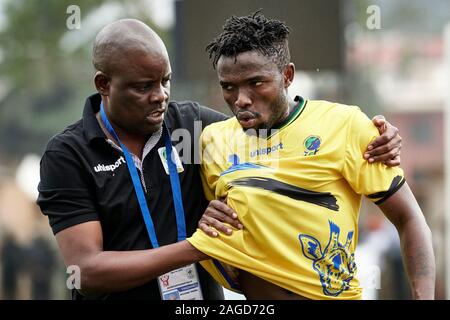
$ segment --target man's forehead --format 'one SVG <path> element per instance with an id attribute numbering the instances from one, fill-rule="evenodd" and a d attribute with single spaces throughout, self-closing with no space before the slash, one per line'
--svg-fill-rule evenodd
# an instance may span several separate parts
<path id="1" fill-rule="evenodd" d="M 145 79 L 153 79 L 159 77 L 168 77 L 171 73 L 171 65 L 168 56 L 164 54 L 150 53 L 143 51 L 130 51 L 128 55 L 123 55 L 118 59 L 116 61 L 116 70 L 121 74 L 123 79 L 130 79 L 134 81 L 138 78 Z"/>
<path id="2" fill-rule="evenodd" d="M 250 51 L 246 51 L 235 55 L 227 56 L 221 55 L 218 61 L 218 68 L 220 64 L 238 64 L 253 65 L 273 63 L 273 59 L 269 56 L 265 55 L 258 50 L 254 50 Z"/>
<path id="3" fill-rule="evenodd" d="M 235 56 L 221 56 L 218 61 L 217 68 L 219 76 L 235 72 L 256 73 L 260 72 L 263 73 L 276 71 L 278 70 L 277 66 L 273 60 L 269 57 L 265 56 L 257 51 L 249 51 L 247 52 L 241 53 Z"/>
<path id="4" fill-rule="evenodd" d="M 141 54 L 167 57 L 167 51 L 164 44 L 158 35 L 150 28 L 140 21 L 129 19 L 115 21 L 102 29 L 97 36 L 94 43 L 93 57 L 94 65 L 106 70 L 115 65 L 121 63 L 122 58 L 132 55 Z"/>

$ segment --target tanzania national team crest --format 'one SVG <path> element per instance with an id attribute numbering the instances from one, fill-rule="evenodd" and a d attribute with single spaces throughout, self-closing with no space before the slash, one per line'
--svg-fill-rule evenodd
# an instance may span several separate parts
<path id="1" fill-rule="evenodd" d="M 304 141 L 304 148 L 305 146 L 304 156 L 314 155 L 318 152 L 321 145 L 321 140 L 319 136 L 311 135 L 312 136 L 308 136 Z"/>

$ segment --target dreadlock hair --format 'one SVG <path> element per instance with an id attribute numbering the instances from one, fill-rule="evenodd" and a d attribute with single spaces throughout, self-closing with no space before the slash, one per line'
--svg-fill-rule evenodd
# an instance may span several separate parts
<path id="1" fill-rule="evenodd" d="M 273 61 L 281 71 L 290 61 L 290 55 L 288 45 L 288 39 L 289 29 L 284 23 L 277 20 L 269 20 L 262 14 L 261 9 L 247 16 L 239 17 L 233 16 L 226 20 L 222 33 L 217 36 L 214 40 L 207 45 L 206 50 L 209 54 L 209 58 L 213 58 L 213 67 L 216 68 L 220 56 L 232 57 L 244 52 L 256 50 Z"/>

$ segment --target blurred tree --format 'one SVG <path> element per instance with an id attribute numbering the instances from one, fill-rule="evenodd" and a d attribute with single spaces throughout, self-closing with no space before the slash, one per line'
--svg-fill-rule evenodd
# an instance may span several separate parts
<path id="1" fill-rule="evenodd" d="M 130 17 L 140 19 L 152 26 L 166 40 L 167 34 L 162 32 L 149 21 L 147 6 L 149 0 L 133 1 L 101 1 L 79 0 L 75 3 L 81 8 L 81 29 L 68 30 L 66 22 L 70 15 L 66 12 L 69 5 L 74 3 L 70 0 L 8 0 L 3 2 L 3 16 L 7 19 L 0 31 L 0 154 L 7 155 L 11 158 L 17 158 L 28 152 L 42 153 L 46 142 L 50 137 L 81 117 L 85 96 L 94 91 L 92 80 L 93 70 L 90 59 L 93 38 L 102 25 L 86 32 L 85 22 L 91 14 L 95 15 L 97 10 L 103 5 L 120 6 L 119 16 L 113 18 Z M 77 33 L 75 39 L 84 38 L 81 45 L 68 48 L 67 41 L 62 41 L 71 33 Z M 90 20 L 111 21 L 111 17 L 106 17 L 104 11 Z"/>

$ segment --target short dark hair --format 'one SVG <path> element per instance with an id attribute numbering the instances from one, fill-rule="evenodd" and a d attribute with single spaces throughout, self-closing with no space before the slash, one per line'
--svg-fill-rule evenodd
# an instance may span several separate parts
<path id="1" fill-rule="evenodd" d="M 213 66 L 215 69 L 220 56 L 232 57 L 244 52 L 256 50 L 260 51 L 263 55 L 271 58 L 281 71 L 290 61 L 290 55 L 288 45 L 288 40 L 289 28 L 284 23 L 277 20 L 267 19 L 259 10 L 254 13 L 246 16 L 239 17 L 233 16 L 226 20 L 223 30 L 213 41 L 208 44 L 206 50 L 209 54 L 209 58 L 213 58 Z"/>

